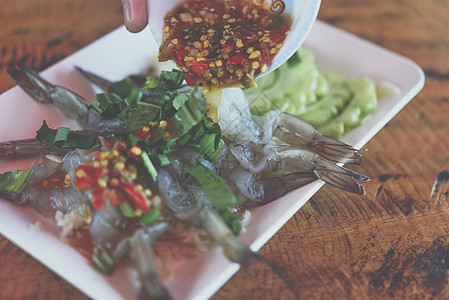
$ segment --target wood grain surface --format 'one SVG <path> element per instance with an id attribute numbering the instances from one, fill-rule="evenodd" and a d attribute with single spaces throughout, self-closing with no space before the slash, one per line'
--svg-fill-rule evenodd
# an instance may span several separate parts
<path id="1" fill-rule="evenodd" d="M 381 45 L 416 61 L 426 72 L 426 84 L 421 93 L 409 104 L 368 143 L 363 164 L 355 170 L 368 175 L 373 179 L 366 186 L 367 196 L 357 196 L 337 190 L 326 185 L 302 207 L 286 225 L 260 250 L 276 267 L 276 272 L 265 264 L 260 264 L 248 270 L 240 270 L 214 295 L 215 299 L 449 299 L 449 205 L 448 201 L 449 183 L 449 1 L 439 0 L 375 0 L 334 0 L 322 2 L 319 19 Z M 6 74 L 6 66 L 21 60 L 36 69 L 42 70 L 121 25 L 123 21 L 120 0 L 0 0 L 0 93 L 15 85 Z M 0 236 L 0 299 L 87 299 L 80 292 L 5 239 Z"/>

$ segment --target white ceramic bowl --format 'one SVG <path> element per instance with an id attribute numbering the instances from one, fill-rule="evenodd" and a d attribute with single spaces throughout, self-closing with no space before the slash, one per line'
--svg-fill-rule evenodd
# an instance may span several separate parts
<path id="1" fill-rule="evenodd" d="M 316 19 L 320 6 L 321 0 L 283 0 L 285 7 L 283 14 L 287 14 L 293 16 L 293 21 L 291 31 L 285 41 L 284 45 L 275 57 L 267 73 L 277 68 L 296 52 L 304 41 Z M 155 38 L 159 45 L 162 38 L 162 30 L 164 23 L 164 16 L 178 4 L 182 0 L 147 0 L 149 9 L 149 23 Z M 281 1 L 269 0 L 264 0 L 264 4 L 270 8 L 271 4 L 276 11 L 276 3 Z"/>

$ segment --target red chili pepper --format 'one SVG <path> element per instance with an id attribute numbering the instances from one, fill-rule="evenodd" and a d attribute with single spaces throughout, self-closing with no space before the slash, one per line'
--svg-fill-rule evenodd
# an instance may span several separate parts
<path id="1" fill-rule="evenodd" d="M 189 67 L 191 71 L 199 75 L 201 75 L 204 71 L 209 70 L 209 66 L 205 63 L 200 61 L 191 61 L 187 62 L 187 64 L 188 68 Z"/>
<path id="2" fill-rule="evenodd" d="M 227 60 L 227 64 L 230 65 L 236 65 L 241 64 L 246 60 L 244 56 L 242 55 L 238 55 L 231 57 Z"/>
<path id="3" fill-rule="evenodd" d="M 92 204 L 97 210 L 101 210 L 105 202 L 105 199 L 103 195 L 104 193 L 104 189 L 102 188 L 98 188 L 94 190 L 93 195 L 91 199 Z"/>
<path id="4" fill-rule="evenodd" d="M 94 166 L 88 165 L 81 165 L 83 166 L 79 166 L 75 172 L 76 179 L 77 179 L 76 183 L 76 187 L 79 189 L 89 189 L 97 185 L 97 181 L 99 177 L 103 174 L 106 169 L 106 167 L 101 166 L 103 167 L 95 168 Z"/>
<path id="5" fill-rule="evenodd" d="M 147 141 L 148 139 L 150 135 L 150 131 L 149 127 L 143 127 L 134 132 L 134 135 L 140 139 Z"/>
<path id="6" fill-rule="evenodd" d="M 125 144 L 121 143 L 117 143 L 114 148 L 114 150 L 116 150 L 120 156 L 123 156 L 125 152 L 126 154 L 127 149 Z"/>
<path id="7" fill-rule="evenodd" d="M 270 38 L 271 40 L 276 42 L 278 43 L 283 41 L 285 37 L 285 34 L 281 34 L 277 32 L 273 32 L 272 34 L 271 32 Z"/>
<path id="8" fill-rule="evenodd" d="M 182 48 L 178 48 L 176 59 L 177 59 L 177 63 L 180 67 L 181 66 L 184 64 L 184 59 L 187 55 L 188 54 L 187 50 L 186 50 Z"/>
<path id="9" fill-rule="evenodd" d="M 289 29 L 290 31 L 290 27 L 286 25 L 282 25 L 278 27 L 278 31 L 282 34 L 285 35 L 285 34 Z"/>
<path id="10" fill-rule="evenodd" d="M 196 76 L 192 76 L 187 74 L 185 74 L 185 79 L 188 85 L 191 86 L 195 86 L 197 81 L 199 80 Z"/>
<path id="11" fill-rule="evenodd" d="M 111 200 L 111 204 L 115 206 L 125 201 L 125 197 L 121 195 L 120 195 L 112 199 Z"/>
<path id="12" fill-rule="evenodd" d="M 93 178 L 89 178 L 87 177 L 85 178 L 81 178 L 77 179 L 76 183 L 75 185 L 77 189 L 80 189 L 84 190 L 92 188 L 96 182 L 91 179 Z"/>
<path id="13" fill-rule="evenodd" d="M 108 149 L 112 148 L 112 143 L 110 142 L 105 142 L 104 145 L 105 148 Z"/>
<path id="14" fill-rule="evenodd" d="M 120 184 L 120 188 L 127 194 L 139 208 L 146 212 L 150 212 L 150 208 L 145 200 L 145 196 L 137 191 L 134 185 L 130 184 Z"/>

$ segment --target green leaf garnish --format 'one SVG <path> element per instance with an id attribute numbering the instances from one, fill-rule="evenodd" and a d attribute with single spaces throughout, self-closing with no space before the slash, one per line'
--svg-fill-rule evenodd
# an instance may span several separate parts
<path id="1" fill-rule="evenodd" d="M 109 87 L 109 89 L 110 93 L 114 93 L 118 95 L 121 99 L 127 99 L 127 101 L 131 105 L 135 105 L 141 100 L 143 96 L 143 92 L 138 88 L 125 79 L 122 80 L 117 82 L 112 83 Z"/>
<path id="2" fill-rule="evenodd" d="M 62 127 L 55 129 L 50 129 L 44 120 L 41 127 L 36 133 L 36 139 L 42 143 L 50 147 L 55 148 L 63 149 L 70 148 L 75 148 L 88 149 L 93 147 L 96 141 L 95 137 L 75 133 L 71 132 L 69 128 Z"/>
<path id="3" fill-rule="evenodd" d="M 151 76 L 147 76 L 149 77 L 146 77 L 146 81 L 143 87 L 141 88 L 146 89 L 152 89 L 157 87 L 160 86 L 161 82 L 161 81 Z"/>
<path id="4" fill-rule="evenodd" d="M 229 210 L 232 207 L 240 203 L 240 201 L 233 193 L 227 184 L 216 174 L 211 170 L 200 164 L 185 166 L 182 168 L 195 179 L 211 202 L 218 213 L 232 230 L 233 230 L 234 234 L 238 234 L 241 229 L 241 225 L 236 224 L 241 222 L 241 218 L 232 214 Z"/>
<path id="5" fill-rule="evenodd" d="M 177 110 L 178 110 L 182 107 L 183 107 L 185 103 L 189 100 L 189 97 L 185 94 L 181 93 L 181 94 L 176 95 L 172 102 L 173 107 Z"/>
<path id="6" fill-rule="evenodd" d="M 151 160 L 149 156 L 146 152 L 142 152 L 141 157 L 143 161 L 145 167 L 152 178 L 154 182 L 156 182 L 158 173 Z"/>
<path id="7" fill-rule="evenodd" d="M 181 71 L 176 69 L 172 69 L 172 71 L 164 71 L 166 70 L 161 71 L 160 80 L 165 83 L 167 87 L 174 88 L 180 88 L 184 80 L 184 76 L 182 72 Z"/>
<path id="8" fill-rule="evenodd" d="M 148 124 L 149 122 L 158 120 L 160 119 L 161 107 L 154 104 L 149 103 L 145 102 L 140 102 L 135 106 L 130 106 L 118 114 L 118 116 L 128 127 L 132 131 L 138 130 L 140 128 Z"/>
<path id="9" fill-rule="evenodd" d="M 139 220 L 140 224 L 144 226 L 148 226 L 152 224 L 158 220 L 162 217 L 162 213 L 161 212 L 156 206 L 152 205 L 150 208 L 150 212 L 147 212 L 143 213 Z"/>
<path id="10" fill-rule="evenodd" d="M 24 170 L 17 170 L 6 172 L 0 175 L 0 191 L 4 191 L 13 192 L 19 193 L 23 191 L 29 180 L 33 172 L 32 168 Z"/>
<path id="11" fill-rule="evenodd" d="M 100 93 L 95 96 L 95 101 L 91 106 L 102 116 L 108 118 L 114 117 L 118 114 L 125 108 L 129 105 L 118 95 L 114 93 Z"/>

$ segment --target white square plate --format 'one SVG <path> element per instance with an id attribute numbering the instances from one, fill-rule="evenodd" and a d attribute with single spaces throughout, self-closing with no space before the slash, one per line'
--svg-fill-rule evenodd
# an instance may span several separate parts
<path id="1" fill-rule="evenodd" d="M 366 143 L 389 121 L 421 90 L 424 84 L 424 75 L 420 67 L 410 60 L 383 48 L 321 22 L 317 20 L 304 45 L 313 50 L 319 65 L 322 69 L 338 71 L 347 77 L 358 76 L 367 76 L 378 82 L 385 80 L 396 84 L 402 90 L 399 94 L 381 100 L 377 111 L 365 124 L 344 136 L 343 140 L 359 148 Z M 58 238 L 59 231 L 52 219 L 45 219 L 31 209 L 17 207 L 6 201 L 0 201 L 0 233 L 42 263 L 87 295 L 95 299 L 133 299 L 133 285 L 123 278 L 125 271 L 118 272 L 112 277 L 103 276 L 94 269 L 88 260 Z M 44 71 L 41 75 L 51 82 L 66 86 L 92 101 L 93 97 L 93 90 L 77 73 L 73 67 L 77 65 L 112 80 L 120 80 L 129 74 L 138 72 L 156 56 L 158 49 L 149 30 L 136 34 L 130 34 L 122 27 L 95 42 Z M 230 263 L 226 260 L 219 249 L 215 249 L 184 264 L 178 265 L 166 284 L 175 299 L 205 299 L 213 295 L 238 269 L 238 265 Z M 4 141 L 33 137 L 43 120 L 47 120 L 50 127 L 67 126 L 76 128 L 73 122 L 67 121 L 50 108 L 37 104 L 18 88 L 17 86 L 0 95 L 0 141 Z M 253 250 L 259 250 L 323 184 L 318 181 L 292 192 L 270 204 L 252 210 L 252 222 L 241 238 L 250 245 Z M 28 168 L 30 159 L 19 160 L 0 160 L 0 173 L 15 169 Z M 369 153 L 364 158 L 370 160 Z"/>

